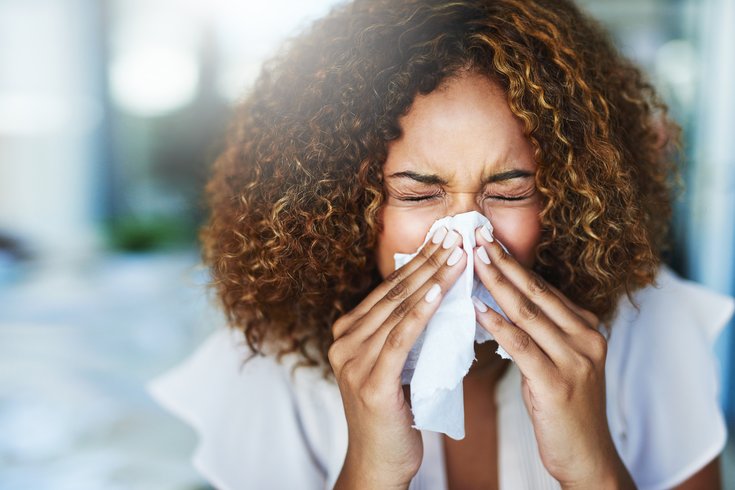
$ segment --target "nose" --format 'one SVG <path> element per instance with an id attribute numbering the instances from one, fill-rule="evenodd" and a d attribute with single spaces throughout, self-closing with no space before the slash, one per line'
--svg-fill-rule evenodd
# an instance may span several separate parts
<path id="1" fill-rule="evenodd" d="M 445 216 L 451 216 L 472 211 L 476 211 L 481 214 L 486 215 L 485 211 L 482 206 L 477 193 L 469 192 L 456 192 L 451 195 L 445 210 L 444 216 L 440 216 L 436 218 L 438 219 Z M 464 248 L 463 240 L 460 240 L 460 247 Z"/>
<path id="2" fill-rule="evenodd" d="M 481 204 L 478 193 L 470 192 L 455 192 L 450 195 L 449 203 L 447 204 L 446 215 L 454 215 L 472 211 L 476 211 L 484 215 L 484 210 Z"/>

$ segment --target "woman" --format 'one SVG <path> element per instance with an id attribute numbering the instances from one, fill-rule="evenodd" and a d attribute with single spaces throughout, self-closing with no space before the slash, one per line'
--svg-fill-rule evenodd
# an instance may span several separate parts
<path id="1" fill-rule="evenodd" d="M 710 341 L 732 315 L 733 302 L 677 278 L 660 262 L 666 243 L 678 129 L 638 69 L 618 54 L 600 27 L 567 1 L 485 0 L 356 0 L 333 9 L 267 64 L 236 117 L 228 147 L 218 160 L 207 189 L 213 214 L 202 233 L 205 255 L 232 332 L 245 333 L 243 346 L 229 333 L 218 332 L 188 362 L 152 387 L 157 397 L 200 430 L 202 441 L 194 463 L 217 487 L 238 488 L 580 488 L 718 488 L 718 457 L 726 438 Z M 476 345 L 477 362 L 464 380 L 466 437 L 458 441 L 413 428 L 408 395 L 399 378 L 408 352 L 466 263 L 468 253 L 474 254 L 474 272 L 507 315 L 507 320 L 476 299 L 477 320 L 514 359 L 514 363 L 496 356 L 494 342 Z M 480 212 L 492 222 L 495 231 L 476 229 L 477 248 L 464 251 L 454 230 L 441 229 L 413 260 L 394 272 L 394 253 L 414 253 L 437 218 L 470 211 Z M 236 361 L 249 351 L 252 355 L 238 372 Z"/>

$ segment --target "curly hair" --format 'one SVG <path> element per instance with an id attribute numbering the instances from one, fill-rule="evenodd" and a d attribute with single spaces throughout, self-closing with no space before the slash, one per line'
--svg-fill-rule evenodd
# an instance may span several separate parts
<path id="1" fill-rule="evenodd" d="M 567 0 L 356 0 L 339 6 L 283 45 L 279 54 L 265 64 L 256 82 L 237 108 L 225 149 L 216 161 L 205 192 L 212 214 L 200 233 L 204 260 L 231 327 L 241 330 L 254 355 L 297 353 L 298 365 L 323 366 L 330 373 L 327 351 L 333 341 L 331 326 L 337 318 L 353 308 L 382 280 L 373 254 L 381 224 L 377 217 L 384 198 L 382 171 L 389 142 L 401 137 L 399 118 L 407 112 L 417 94 L 427 94 L 449 78 L 468 70 L 490 77 L 504 88 L 510 109 L 522 121 L 537 164 L 536 185 L 542 197 L 541 234 L 534 270 L 581 306 L 595 313 L 609 330 L 620 296 L 654 282 L 666 244 L 674 190 L 680 179 L 675 157 L 681 146 L 680 128 L 668 117 L 667 108 L 640 70 L 617 51 L 604 29 Z"/>

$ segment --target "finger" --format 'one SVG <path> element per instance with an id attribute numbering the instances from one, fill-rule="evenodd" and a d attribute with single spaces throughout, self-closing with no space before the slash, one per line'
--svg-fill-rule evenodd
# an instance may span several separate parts
<path id="1" fill-rule="evenodd" d="M 513 359 L 523 374 L 528 378 L 542 381 L 556 368 L 555 364 L 543 350 L 526 331 L 511 323 L 476 297 L 472 296 L 472 300 L 475 306 L 477 322 L 491 334 L 497 342 Z"/>
<path id="2" fill-rule="evenodd" d="M 443 296 L 443 290 L 438 283 L 432 283 L 426 292 L 401 321 L 397 323 L 384 335 L 377 335 L 370 341 L 375 344 L 383 340 L 370 374 L 373 381 L 378 384 L 386 383 L 393 385 L 400 382 L 401 374 L 409 353 L 419 336 L 438 307 Z"/>
<path id="3" fill-rule="evenodd" d="M 594 313 L 579 306 L 573 302 L 557 288 L 553 285 L 547 282 L 549 287 L 566 306 L 574 311 L 578 316 L 586 321 L 591 327 L 597 327 L 600 322 L 598 317 Z"/>
<path id="4" fill-rule="evenodd" d="M 487 242 L 478 231 L 476 234 L 477 240 L 483 246 L 490 261 L 496 267 L 524 294 L 542 309 L 548 318 L 566 332 L 570 334 L 590 326 L 585 319 L 576 312 L 574 308 L 570 308 L 557 294 L 553 292 L 548 283 L 539 275 L 523 266 L 511 255 L 505 251 L 497 241 Z M 485 264 L 481 262 L 477 265 L 481 268 Z"/>
<path id="5" fill-rule="evenodd" d="M 567 334 L 553 322 L 537 304 L 515 286 L 501 270 L 496 263 L 485 264 L 482 253 L 483 245 L 479 245 L 475 253 L 477 260 L 475 266 L 475 271 L 480 280 L 490 293 L 503 311 L 514 324 L 527 332 L 546 354 L 558 364 L 565 358 L 573 354 Z"/>
<path id="6" fill-rule="evenodd" d="M 440 291 L 448 291 L 461 275 L 467 264 L 467 256 L 462 248 L 458 248 L 462 253 L 456 264 L 452 265 L 447 264 L 440 269 L 427 281 L 399 306 L 395 308 L 386 320 L 366 338 L 363 347 L 368 357 L 372 355 L 375 360 L 389 335 L 397 335 L 392 333 L 401 323 L 405 323 L 407 318 L 411 321 L 423 321 L 425 327 L 434 313 L 435 308 L 431 310 L 429 315 L 425 318 L 414 310 L 422 307 L 426 301 L 426 296 L 434 285 L 438 285 Z"/>
<path id="7" fill-rule="evenodd" d="M 432 278 L 442 286 L 448 282 L 451 277 L 458 277 L 463 267 L 466 267 L 466 260 L 460 235 L 454 231 L 450 231 L 440 245 L 434 244 L 436 247 L 433 252 L 422 249 L 419 253 L 427 257 L 420 266 L 387 291 L 359 321 L 346 334 L 355 334 L 358 338 L 365 339 L 380 325 L 390 318 L 393 324 L 397 323 L 410 309 L 412 305 L 411 300 L 405 301 Z"/>
<path id="8" fill-rule="evenodd" d="M 392 272 L 355 307 L 349 315 L 357 319 L 361 318 L 371 310 L 375 304 L 387 295 L 427 261 L 434 253 L 441 253 L 446 250 L 442 246 L 448 232 L 447 227 L 439 227 L 426 243 L 419 253 L 405 264 Z M 347 323 L 343 325 L 337 325 L 333 330 L 335 340 L 344 335 L 351 325 Z"/>

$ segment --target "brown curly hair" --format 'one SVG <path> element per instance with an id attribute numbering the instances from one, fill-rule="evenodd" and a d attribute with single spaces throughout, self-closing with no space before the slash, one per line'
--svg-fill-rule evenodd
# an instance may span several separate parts
<path id="1" fill-rule="evenodd" d="M 329 366 L 327 351 L 333 341 L 331 326 L 335 320 L 358 304 L 381 280 L 373 253 L 380 227 L 377 215 L 383 201 L 382 170 L 388 142 L 400 137 L 399 117 L 406 113 L 416 95 L 429 93 L 449 78 L 467 69 L 490 77 L 504 88 L 511 111 L 523 121 L 537 163 L 536 184 L 543 200 L 541 241 L 537 249 L 536 271 L 581 306 L 597 314 L 609 329 L 620 296 L 653 282 L 666 242 L 675 184 L 681 183 L 675 157 L 680 148 L 680 128 L 667 117 L 667 109 L 638 68 L 618 53 L 603 28 L 567 0 L 356 0 L 339 6 L 282 47 L 280 54 L 265 64 L 257 81 L 238 107 L 225 150 L 216 161 L 206 192 L 212 215 L 201 231 L 204 262 L 210 267 L 213 284 L 231 327 L 242 330 L 253 353 L 298 354 L 298 365 Z"/>

